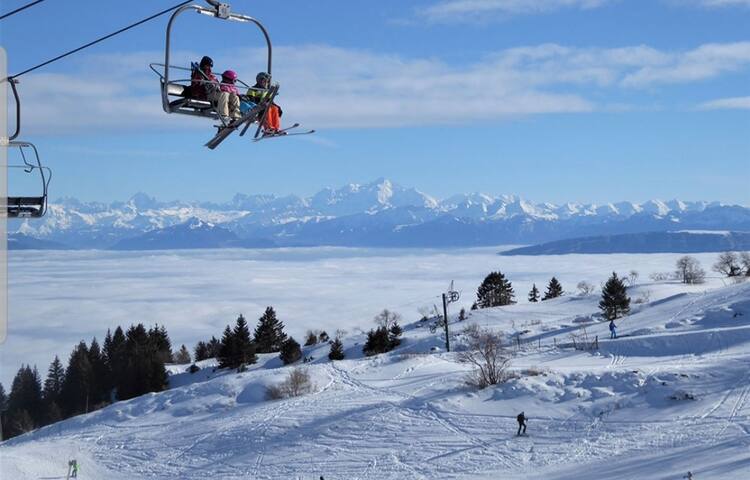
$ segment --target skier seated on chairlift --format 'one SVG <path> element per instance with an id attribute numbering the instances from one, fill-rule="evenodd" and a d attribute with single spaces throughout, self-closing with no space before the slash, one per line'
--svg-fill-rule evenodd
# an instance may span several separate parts
<path id="1" fill-rule="evenodd" d="M 220 84 L 218 80 L 212 72 L 213 65 L 213 61 L 209 56 L 204 56 L 201 60 L 197 68 L 194 68 L 191 77 L 190 96 L 195 99 L 208 101 L 212 103 L 216 109 L 217 113 L 223 118 L 238 118 L 241 116 L 239 95 L 227 88 L 222 88 L 223 82 Z M 233 76 L 231 83 L 232 87 L 237 77 L 233 71 L 229 70 L 223 74 L 231 73 Z"/>
<path id="2" fill-rule="evenodd" d="M 609 329 L 611 333 L 610 339 L 615 339 L 617 338 L 617 334 L 616 331 L 617 327 L 614 322 L 614 320 L 610 320 Z"/>
<path id="3" fill-rule="evenodd" d="M 256 77 L 256 84 L 248 90 L 246 97 L 241 106 L 242 113 L 245 113 L 264 100 L 269 93 L 271 75 L 265 72 L 259 72 Z M 283 135 L 287 133 L 281 130 L 280 119 L 283 114 L 282 110 L 277 104 L 273 103 L 268 107 L 263 125 L 264 135 Z"/>

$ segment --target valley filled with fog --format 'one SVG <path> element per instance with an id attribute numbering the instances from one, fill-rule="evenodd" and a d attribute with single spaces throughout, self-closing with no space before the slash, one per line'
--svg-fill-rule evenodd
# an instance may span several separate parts
<path id="1" fill-rule="evenodd" d="M 56 354 L 65 362 L 72 347 L 82 339 L 88 343 L 94 336 L 101 342 L 107 330 L 136 323 L 165 325 L 176 351 L 183 342 L 191 350 L 197 341 L 221 336 L 223 328 L 243 313 L 252 327 L 268 305 L 274 306 L 287 331 L 299 341 L 307 329 L 344 330 L 351 334 L 374 327 L 373 317 L 385 307 L 401 314 L 407 323 L 419 319 L 419 307 L 441 307 L 441 295 L 453 280 L 462 297 L 449 311 L 455 314 L 462 306 L 468 310 L 476 297 L 476 289 L 489 272 L 499 270 L 513 283 L 517 302 L 524 303 L 533 283 L 542 291 L 551 277 L 556 275 L 566 292 L 574 293 L 578 282 L 584 280 L 598 287 L 614 271 L 622 276 L 635 269 L 645 282 L 651 273 L 672 271 L 679 254 L 633 254 L 500 257 L 497 252 L 511 247 L 495 247 L 464 249 L 376 249 L 317 247 L 313 248 L 192 250 L 145 252 L 75 251 L 13 251 L 9 257 L 9 315 L 8 338 L 4 346 L 0 382 L 8 386 L 20 364 L 36 364 L 43 373 Z M 717 253 L 693 255 L 709 273 Z M 706 285 L 687 286 L 701 292 Z"/>

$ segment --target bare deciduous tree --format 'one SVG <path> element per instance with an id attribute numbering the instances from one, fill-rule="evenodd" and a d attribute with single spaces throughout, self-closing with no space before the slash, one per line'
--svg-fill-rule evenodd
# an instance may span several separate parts
<path id="1" fill-rule="evenodd" d="M 503 345 L 501 335 L 486 328 L 481 328 L 472 323 L 463 331 L 468 340 L 467 350 L 459 354 L 459 360 L 472 365 L 476 368 L 467 376 L 467 383 L 478 388 L 484 388 L 488 386 L 497 384 L 506 380 L 510 359 Z"/>
<path id="2" fill-rule="evenodd" d="M 639 272 L 635 270 L 631 270 L 628 275 L 629 286 L 630 285 L 631 286 L 635 285 L 639 277 Z"/>
<path id="3" fill-rule="evenodd" d="M 705 271 L 702 269 L 698 260 L 690 256 L 683 256 L 678 259 L 676 263 L 676 272 L 677 277 L 682 283 L 691 284 L 697 284 L 705 282 Z"/>
<path id="4" fill-rule="evenodd" d="M 654 272 L 649 275 L 650 279 L 655 282 L 666 281 L 670 280 L 674 278 L 674 274 L 670 272 Z"/>
<path id="5" fill-rule="evenodd" d="M 266 392 L 266 398 L 273 400 L 294 397 L 304 395 L 312 392 L 314 388 L 308 372 L 304 369 L 299 367 L 291 370 L 285 380 L 281 383 L 277 385 L 267 387 Z"/>
<path id="6" fill-rule="evenodd" d="M 742 264 L 742 267 L 744 271 L 744 275 L 750 277 L 750 253 L 746 252 L 742 252 L 740 255 L 740 259 Z"/>
<path id="7" fill-rule="evenodd" d="M 374 320 L 378 326 L 386 328 L 386 330 L 390 330 L 393 325 L 397 323 L 401 322 L 401 315 L 395 312 L 393 312 L 385 308 L 382 312 L 375 316 Z"/>
<path id="8" fill-rule="evenodd" d="M 734 277 L 742 274 L 741 259 L 737 253 L 733 252 L 725 252 L 720 254 L 716 262 L 713 266 L 713 270 L 728 277 Z"/>
<path id="9" fill-rule="evenodd" d="M 652 291 L 647 289 L 642 291 L 640 295 L 634 301 L 635 304 L 640 304 L 649 303 L 651 298 Z"/>
<path id="10" fill-rule="evenodd" d="M 584 296 L 590 294 L 594 292 L 596 288 L 595 285 L 585 281 L 582 281 L 577 284 L 577 288 L 579 292 L 580 295 Z"/>
<path id="11" fill-rule="evenodd" d="M 174 363 L 179 364 L 187 364 L 191 362 L 191 357 L 189 352 L 184 344 L 183 344 L 177 354 L 174 355 Z"/>

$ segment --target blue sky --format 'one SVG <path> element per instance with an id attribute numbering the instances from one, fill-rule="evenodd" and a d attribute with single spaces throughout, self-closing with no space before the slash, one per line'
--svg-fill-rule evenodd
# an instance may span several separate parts
<path id="1" fill-rule="evenodd" d="M 23 138 L 36 143 L 54 174 L 51 197 L 73 196 L 86 200 L 123 200 L 139 190 L 163 199 L 226 201 L 236 193 L 311 194 L 323 187 L 366 182 L 382 176 L 441 198 L 459 192 L 512 193 L 532 200 L 598 202 L 652 199 L 716 200 L 750 205 L 750 29 L 750 0 L 446 0 L 359 2 L 326 0 L 261 2 L 234 1 L 233 9 L 262 19 L 275 45 L 274 74 L 282 86 L 280 97 L 286 124 L 297 120 L 320 131 L 314 136 L 254 143 L 234 136 L 213 153 L 201 146 L 213 133 L 211 122 L 165 114 L 161 109 L 157 79 L 146 64 L 162 61 L 167 16 L 22 78 Z M 49 0 L 0 23 L 1 34 L 12 74 L 177 2 L 105 2 Z M 262 37 L 253 29 L 185 13 L 175 28 L 175 60 L 185 63 L 210 53 L 219 67 L 232 67 L 247 79 L 264 67 Z M 3 12 L 22 5 L 26 0 L 5 0 Z"/>

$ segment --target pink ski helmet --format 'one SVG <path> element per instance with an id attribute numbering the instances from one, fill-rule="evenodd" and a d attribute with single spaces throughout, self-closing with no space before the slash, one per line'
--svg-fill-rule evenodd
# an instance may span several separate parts
<path id="1" fill-rule="evenodd" d="M 238 77 L 235 71 L 231 70 L 227 70 L 222 73 L 222 80 L 226 81 L 227 82 L 232 82 L 236 81 Z"/>

